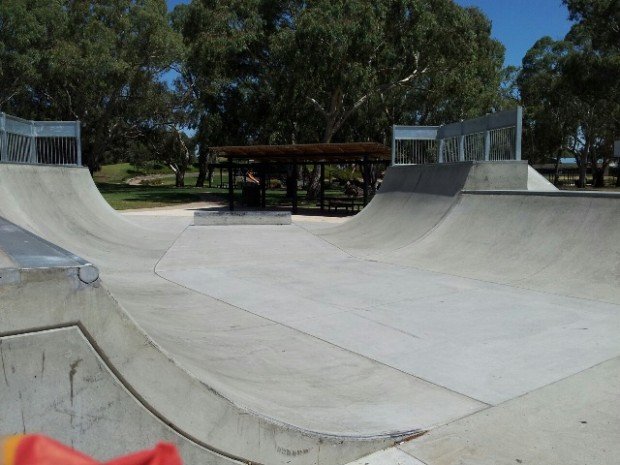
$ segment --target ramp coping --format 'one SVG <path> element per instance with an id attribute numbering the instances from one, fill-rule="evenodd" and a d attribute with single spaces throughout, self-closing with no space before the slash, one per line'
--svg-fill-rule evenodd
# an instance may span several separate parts
<path id="1" fill-rule="evenodd" d="M 98 279 L 99 275 L 98 269 L 91 263 L 78 256 L 47 241 L 3 218 L 0 218 L 0 250 L 13 261 L 18 268 L 33 269 L 64 268 L 78 268 L 79 278 L 88 285 Z"/>

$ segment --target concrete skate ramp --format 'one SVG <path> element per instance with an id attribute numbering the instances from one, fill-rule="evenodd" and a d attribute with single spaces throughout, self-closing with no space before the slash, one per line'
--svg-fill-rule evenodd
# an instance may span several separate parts
<path id="1" fill-rule="evenodd" d="M 74 350 L 90 353 L 79 358 L 93 360 L 92 347 L 117 379 L 118 390 L 127 390 L 135 401 L 186 441 L 212 454 L 197 461 L 187 457 L 187 464 L 211 462 L 213 456 L 262 463 L 342 463 L 388 445 L 416 431 L 466 415 L 483 407 L 482 403 L 387 366 L 294 329 L 158 277 L 152 270 L 187 225 L 186 219 L 161 219 L 157 231 L 137 226 L 114 212 L 101 198 L 86 169 L 2 164 L 0 168 L 0 216 L 96 264 L 103 278 L 88 286 L 71 273 L 62 280 L 64 271 L 25 273 L 29 267 L 18 268 L 20 279 L 2 283 L 2 335 L 11 337 L 75 325 L 90 343 Z M 111 439 L 124 432 L 119 423 L 102 409 L 85 413 L 106 421 Z M 55 333 L 49 336 L 61 341 L 63 333 Z M 73 370 L 69 364 L 65 373 L 68 379 Z M 151 431 L 159 431 L 157 422 Z"/>
<path id="2" fill-rule="evenodd" d="M 159 377 L 178 370 L 152 343 L 102 287 L 92 265 L 0 218 L 0 248 L 10 259 L 10 267 L 0 266 L 0 358 L 1 372 L 0 407 L 0 435 L 34 432 L 42 432 L 103 460 L 141 448 L 150 448 L 155 440 L 166 440 L 176 444 L 187 463 L 231 464 L 236 462 L 178 432 L 132 389 L 120 373 L 124 371 L 139 371 L 156 363 Z M 148 370 L 140 375 L 157 383 L 156 378 Z"/>
<path id="3" fill-rule="evenodd" d="M 356 256 L 455 275 L 561 294 L 618 303 L 620 299 L 620 195 L 615 193 L 559 192 L 530 167 L 522 163 L 484 164 L 471 163 L 455 164 L 398 166 L 389 170 L 382 188 L 364 212 L 340 226 L 316 232 L 321 237 Z"/>
<path id="4" fill-rule="evenodd" d="M 344 224 L 319 233 L 323 238 L 340 247 L 355 251 L 357 255 L 366 255 L 371 256 L 382 250 L 394 250 L 414 242 L 435 227 L 450 210 L 462 190 L 485 190 L 494 189 L 527 190 L 529 180 L 534 179 L 547 189 L 556 189 L 547 182 L 537 179 L 538 173 L 529 172 L 527 162 L 464 162 L 460 163 L 420 165 L 404 165 L 389 168 L 380 190 L 371 203 L 357 215 Z"/>
<path id="5" fill-rule="evenodd" d="M 620 194 L 591 193 L 483 192 L 464 192 L 447 218 L 429 235 L 398 250 L 382 254 L 380 259 L 393 263 L 406 264 L 430 270 L 553 293 L 616 303 L 620 303 Z"/>

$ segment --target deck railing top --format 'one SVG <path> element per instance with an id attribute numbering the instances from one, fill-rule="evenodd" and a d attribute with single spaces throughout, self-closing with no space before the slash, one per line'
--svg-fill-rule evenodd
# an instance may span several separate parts
<path id="1" fill-rule="evenodd" d="M 0 162 L 81 166 L 82 162 L 80 121 L 32 121 L 6 114 L 0 112 Z"/>

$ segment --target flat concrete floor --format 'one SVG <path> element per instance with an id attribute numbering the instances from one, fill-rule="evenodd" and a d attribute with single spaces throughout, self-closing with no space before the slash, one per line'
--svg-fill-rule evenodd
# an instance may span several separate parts
<path id="1" fill-rule="evenodd" d="M 620 354 L 620 305 L 518 288 L 403 266 L 356 258 L 304 230 L 303 222 L 292 226 L 266 226 L 188 227 L 157 265 L 156 272 L 164 278 L 352 352 L 490 405 L 496 405 L 572 375 Z"/>

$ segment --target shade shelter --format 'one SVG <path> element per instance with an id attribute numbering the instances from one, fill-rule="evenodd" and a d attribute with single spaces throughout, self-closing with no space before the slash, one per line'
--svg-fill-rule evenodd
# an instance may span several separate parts
<path id="1" fill-rule="evenodd" d="M 369 184 L 369 165 L 380 163 L 389 163 L 391 159 L 391 152 L 389 148 L 382 144 L 371 142 L 357 142 L 355 143 L 328 143 L 280 145 L 228 146 L 214 147 L 210 149 L 219 156 L 227 159 L 226 166 L 228 170 L 229 207 L 232 212 L 234 208 L 234 169 L 241 167 L 251 167 L 256 168 L 259 174 L 261 193 L 261 205 L 265 207 L 266 173 L 280 165 L 292 165 L 294 191 L 292 198 L 292 212 L 297 213 L 297 166 L 307 164 L 315 164 L 320 166 L 320 189 L 319 198 L 321 209 L 324 210 L 324 191 L 325 165 L 332 164 L 359 164 L 362 169 L 364 184 L 364 206 L 368 202 Z"/>

